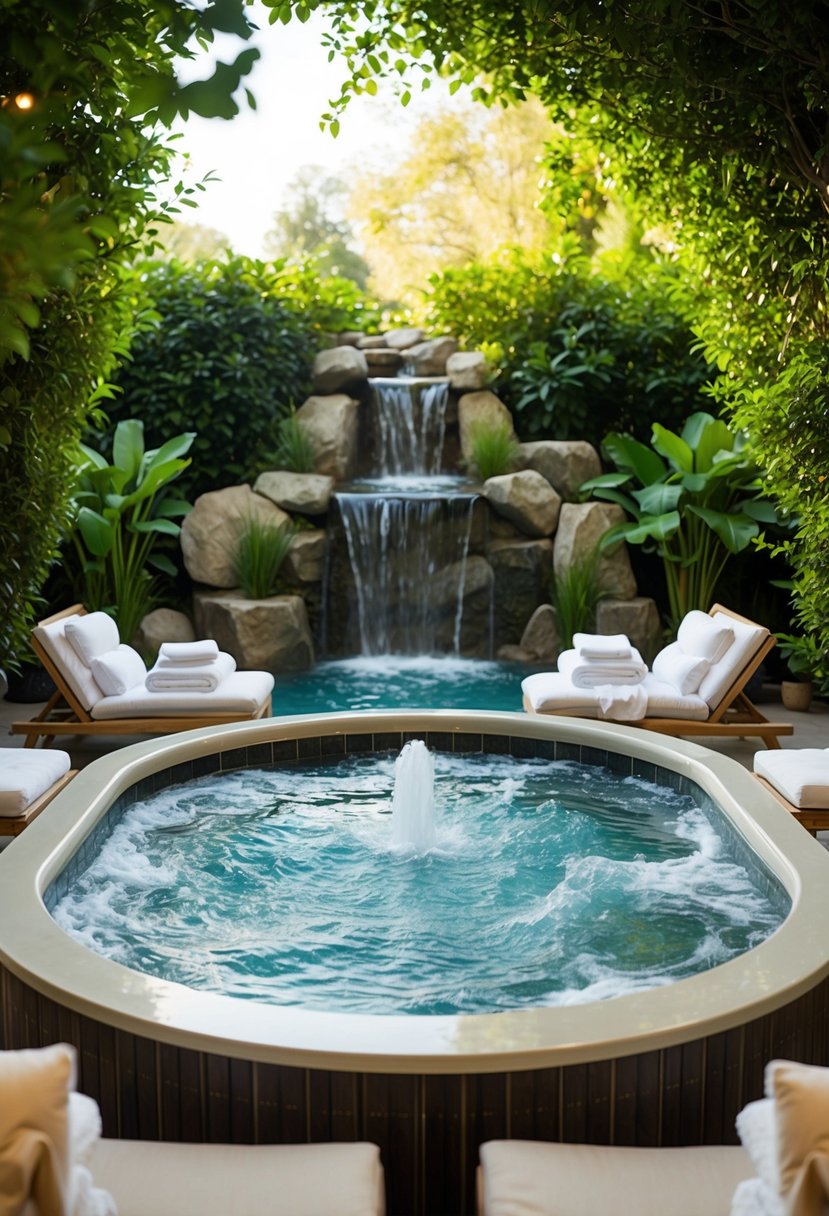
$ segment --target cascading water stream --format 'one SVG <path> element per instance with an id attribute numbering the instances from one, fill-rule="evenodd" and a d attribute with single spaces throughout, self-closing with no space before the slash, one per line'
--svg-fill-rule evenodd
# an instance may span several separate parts
<path id="1" fill-rule="evenodd" d="M 394 378 L 375 378 L 370 381 L 376 459 L 379 477 L 396 477 L 412 475 L 436 476 L 440 473 L 445 432 L 448 380 L 425 381 Z"/>
<path id="2" fill-rule="evenodd" d="M 436 847 L 436 833 L 434 797 L 434 758 L 422 740 L 412 740 L 404 746 L 395 763 L 395 777 L 392 804 L 392 846 L 421 855 Z"/>

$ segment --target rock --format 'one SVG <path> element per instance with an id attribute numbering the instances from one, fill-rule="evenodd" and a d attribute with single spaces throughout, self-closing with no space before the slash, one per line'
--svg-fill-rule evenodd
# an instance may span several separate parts
<path id="1" fill-rule="evenodd" d="M 495 578 L 493 609 L 494 613 L 496 646 L 516 641 L 522 637 L 528 621 L 539 605 L 548 600 L 553 551 L 552 541 L 546 540 L 496 541 L 490 545 L 488 554 Z"/>
<path id="2" fill-rule="evenodd" d="M 603 634 L 624 633 L 649 664 L 662 644 L 660 616 L 655 601 L 650 598 L 637 596 L 629 600 L 603 599 L 598 603 L 596 615 L 596 631 Z"/>
<path id="3" fill-rule="evenodd" d="M 494 393 L 486 391 L 463 393 L 458 404 L 458 419 L 462 460 L 468 464 L 472 461 L 472 436 L 478 426 L 485 426 L 493 429 L 506 426 L 514 438 L 513 420 L 510 412 Z"/>
<path id="4" fill-rule="evenodd" d="M 195 632 L 191 618 L 182 612 L 162 607 L 152 611 L 143 618 L 133 640 L 134 647 L 149 661 L 154 661 L 163 642 L 189 642 L 195 640 Z"/>
<path id="5" fill-rule="evenodd" d="M 532 615 L 521 638 L 520 647 L 534 658 L 555 660 L 562 649 L 554 610 L 551 604 L 541 604 Z"/>
<path id="6" fill-rule="evenodd" d="M 358 430 L 358 402 L 345 394 L 334 394 L 327 396 L 311 396 L 297 411 L 296 418 L 309 438 L 314 454 L 315 472 L 330 476 L 337 480 L 347 480 L 353 476 L 357 452 Z"/>
<path id="7" fill-rule="evenodd" d="M 369 349 L 364 352 L 368 369 L 369 376 L 394 376 L 400 369 L 404 361 L 404 355 L 398 351 L 386 349 Z"/>
<path id="8" fill-rule="evenodd" d="M 405 363 L 410 366 L 412 375 L 428 377 L 446 375 L 446 363 L 449 356 L 457 351 L 458 344 L 456 339 L 448 336 L 443 336 L 408 347 L 405 351 Z"/>
<path id="9" fill-rule="evenodd" d="M 247 600 L 239 594 L 197 593 L 194 602 L 197 624 L 202 635 L 215 638 L 221 650 L 232 654 L 240 670 L 265 670 L 275 673 L 307 669 L 314 663 L 314 653 L 304 600 L 298 595 L 278 596 L 260 600 Z"/>
<path id="10" fill-rule="evenodd" d="M 362 335 L 355 344 L 358 349 L 365 352 L 370 349 L 386 347 L 386 340 L 383 335 L 375 334 L 373 335 Z"/>
<path id="11" fill-rule="evenodd" d="M 386 346 L 394 350 L 403 351 L 422 342 L 425 336 L 422 328 L 408 327 L 387 331 L 384 336 Z"/>
<path id="12" fill-rule="evenodd" d="M 334 478 L 328 475 L 299 473 L 279 470 L 265 472 L 259 475 L 254 486 L 255 493 L 262 495 L 275 503 L 286 511 L 310 515 L 319 515 L 327 512 L 334 485 Z"/>
<path id="13" fill-rule="evenodd" d="M 491 369 L 483 353 L 477 352 L 457 352 L 450 354 L 446 362 L 446 373 L 450 380 L 450 387 L 458 392 L 465 392 L 484 389 L 491 375 Z"/>
<path id="14" fill-rule="evenodd" d="M 537 537 L 551 535 L 556 529 L 562 500 L 542 475 L 531 469 L 490 478 L 484 483 L 483 494 L 495 511 L 513 523 L 526 535 Z"/>
<path id="15" fill-rule="evenodd" d="M 536 471 L 546 478 L 563 500 L 576 501 L 582 483 L 601 474 L 601 462 L 596 449 L 585 441 L 555 441 L 551 440 L 520 444 L 525 467 Z"/>
<path id="16" fill-rule="evenodd" d="M 357 347 L 360 341 L 365 335 L 360 331 L 345 331 L 335 336 L 335 346 L 352 346 Z"/>
<path id="17" fill-rule="evenodd" d="M 622 508 L 615 504 L 594 501 L 580 504 L 564 503 L 561 507 L 555 541 L 554 567 L 557 578 L 575 561 L 586 560 L 597 548 L 601 538 L 608 529 L 626 518 Z M 597 570 L 598 587 L 618 599 L 629 600 L 635 596 L 637 589 L 626 546 L 622 543 L 611 551 L 600 555 Z"/>
<path id="18" fill-rule="evenodd" d="M 504 644 L 499 647 L 496 653 L 496 657 L 499 661 L 525 664 L 529 665 L 536 661 L 536 656 L 519 645 L 511 644 Z"/>
<path id="19" fill-rule="evenodd" d="M 248 520 L 254 518 L 265 524 L 280 526 L 289 522 L 289 516 L 268 499 L 253 492 L 249 485 L 240 485 L 206 493 L 197 498 L 193 508 L 183 519 L 180 538 L 181 549 L 187 572 L 195 582 L 218 588 L 230 588 L 238 585 L 236 562 L 240 537 Z"/>
<path id="20" fill-rule="evenodd" d="M 326 547 L 326 531 L 319 529 L 302 531 L 296 534 L 280 571 L 288 580 L 303 583 L 316 583 L 322 581 Z"/>
<path id="21" fill-rule="evenodd" d="M 368 369 L 364 354 L 353 346 L 339 346 L 319 352 L 313 360 L 312 375 L 314 389 L 317 394 L 333 394 L 347 386 L 368 378 Z"/>

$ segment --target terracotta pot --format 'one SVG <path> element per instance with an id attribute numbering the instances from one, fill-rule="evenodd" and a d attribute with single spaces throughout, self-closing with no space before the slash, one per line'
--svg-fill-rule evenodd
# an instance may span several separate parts
<path id="1" fill-rule="evenodd" d="M 812 682 L 808 681 L 782 681 L 781 686 L 781 697 L 784 707 L 794 712 L 806 712 L 810 708 L 813 692 Z"/>

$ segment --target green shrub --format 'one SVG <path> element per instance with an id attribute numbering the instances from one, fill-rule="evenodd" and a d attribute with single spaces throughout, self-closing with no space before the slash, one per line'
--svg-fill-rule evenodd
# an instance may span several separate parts
<path id="1" fill-rule="evenodd" d="M 278 576 L 279 570 L 287 555 L 297 530 L 292 524 L 272 525 L 251 516 L 246 522 L 240 537 L 236 560 L 236 572 L 239 583 L 245 597 L 251 599 L 267 598 L 278 591 Z"/>
<path id="2" fill-rule="evenodd" d="M 510 472 L 514 467 L 520 452 L 520 448 L 514 436 L 511 426 L 503 422 L 494 424 L 481 420 L 470 429 L 470 464 L 482 481 Z"/>
<path id="3" fill-rule="evenodd" d="M 597 579 L 599 554 L 598 548 L 582 558 L 575 560 L 560 573 L 551 575 L 551 597 L 562 650 L 571 649 L 575 632 L 591 632 L 595 630 L 597 605 L 606 593 L 601 590 Z"/>

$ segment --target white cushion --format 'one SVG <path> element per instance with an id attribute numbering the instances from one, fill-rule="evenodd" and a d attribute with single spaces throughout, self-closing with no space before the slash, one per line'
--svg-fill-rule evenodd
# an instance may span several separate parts
<path id="1" fill-rule="evenodd" d="M 514 1140 L 485 1142 L 480 1148 L 481 1168 L 479 1180 L 485 1216 L 609 1216 L 612 1212 L 624 1216 L 726 1216 L 736 1185 L 753 1174 L 750 1158 L 741 1147 L 642 1148 L 563 1144 Z"/>
<path id="2" fill-rule="evenodd" d="M 85 710 L 90 710 L 103 695 L 88 666 L 79 656 L 65 636 L 65 629 L 68 622 L 79 619 L 77 615 L 73 617 L 62 618 L 45 625 L 37 625 L 32 633 L 41 643 L 47 654 L 61 674 L 66 684 Z"/>
<path id="3" fill-rule="evenodd" d="M 92 660 L 97 657 L 115 649 L 119 644 L 120 640 L 116 623 L 110 616 L 103 612 L 99 611 L 70 617 L 66 619 L 65 636 L 82 662 L 91 668 Z"/>
<path id="4" fill-rule="evenodd" d="M 673 686 L 678 692 L 684 695 L 696 693 L 710 668 L 710 662 L 704 658 L 685 653 L 678 642 L 672 642 L 657 654 L 653 661 L 652 672 L 658 679 Z"/>
<path id="5" fill-rule="evenodd" d="M 28 806 L 48 790 L 51 786 L 68 772 L 70 767 L 70 757 L 66 751 L 46 749 L 38 750 L 13 747 L 0 748 L 0 817 L 12 817 L 23 814 Z"/>
<path id="6" fill-rule="evenodd" d="M 376 1145 L 364 1143 L 336 1143 L 293 1145 L 257 1145 L 187 1144 L 101 1139 L 92 1156 L 91 1167 L 96 1183 L 111 1192 L 117 1202 L 118 1216 L 330 1216 L 383 1216 L 383 1174 Z"/>
<path id="7" fill-rule="evenodd" d="M 734 634 L 731 624 L 731 619 L 718 612 L 713 616 L 699 610 L 691 610 L 686 615 L 680 625 L 677 634 L 677 643 L 685 654 L 707 659 L 711 664 L 717 663 L 724 656 L 734 639 Z"/>
<path id="8" fill-rule="evenodd" d="M 575 687 L 567 676 L 560 672 L 543 672 L 528 676 L 522 682 L 522 691 L 530 708 L 536 712 L 554 712 L 589 718 L 600 718 L 599 700 L 596 689 L 584 689 Z M 648 697 L 646 716 L 675 718 L 680 720 L 703 721 L 709 716 L 709 706 L 697 694 L 682 695 L 671 685 L 660 680 L 650 671 L 638 687 L 644 689 Z"/>
<path id="9" fill-rule="evenodd" d="M 829 749 L 809 748 L 761 751 L 754 754 L 754 772 L 763 777 L 793 805 L 799 809 L 829 809 Z"/>
<path id="10" fill-rule="evenodd" d="M 767 1095 L 774 1098 L 777 1153 L 782 1195 L 790 1191 L 807 1159 L 812 1154 L 829 1155 L 829 1068 L 803 1064 L 785 1060 L 773 1060 L 766 1066 L 765 1083 Z"/>
<path id="11" fill-rule="evenodd" d="M 151 692 L 142 684 L 118 696 L 103 697 L 92 707 L 92 717 L 97 720 L 138 717 L 192 716 L 221 713 L 253 714 L 269 696 L 274 688 L 274 677 L 270 673 L 258 671 L 236 672 L 227 676 L 214 692 L 173 691 Z"/>
<path id="12" fill-rule="evenodd" d="M 737 676 L 741 673 L 751 657 L 755 655 L 768 635 L 768 631 L 765 627 L 746 622 L 738 621 L 718 612 L 713 619 L 722 623 L 727 622 L 734 635 L 734 640 L 720 660 L 713 662 L 710 670 L 703 680 L 698 691 L 699 696 L 705 700 L 712 709 L 718 705 Z"/>
<path id="13" fill-rule="evenodd" d="M 8 1194 L 7 1188 L 14 1190 L 27 1182 L 26 1175 L 17 1168 L 20 1137 L 34 1132 L 45 1138 L 52 1151 L 42 1163 L 44 1177 L 39 1180 L 39 1187 L 51 1186 L 53 1166 L 58 1189 L 63 1196 L 67 1189 L 70 1170 L 69 1127 L 68 1103 L 70 1089 L 74 1086 L 75 1050 L 64 1043 L 46 1048 L 0 1052 L 0 1176 L 5 1178 L 3 1198 L 10 1204 L 9 1211 L 20 1211 L 27 1195 Z"/>
<path id="14" fill-rule="evenodd" d="M 117 648 L 92 659 L 91 670 L 96 682 L 106 696 L 121 695 L 137 685 L 143 683 L 147 673 L 145 664 L 140 655 L 131 646 L 121 643 Z"/>

